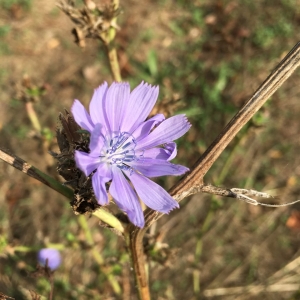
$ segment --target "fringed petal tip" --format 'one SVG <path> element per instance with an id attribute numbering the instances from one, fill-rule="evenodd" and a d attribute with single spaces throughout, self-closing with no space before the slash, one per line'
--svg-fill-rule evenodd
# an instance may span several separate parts
<path id="1" fill-rule="evenodd" d="M 117 87 L 123 86 L 130 89 L 130 84 L 128 82 L 124 81 L 119 82 L 115 81 L 114 80 L 110 86 L 109 85 L 109 90 L 114 89 Z"/>
<path id="2" fill-rule="evenodd" d="M 142 82 L 137 86 L 137 88 L 141 87 L 152 88 L 159 89 L 159 86 L 157 85 L 153 85 L 148 83 L 143 80 L 144 81 L 140 81 Z"/>
<path id="3" fill-rule="evenodd" d="M 178 202 L 173 198 L 171 197 L 173 201 L 172 204 L 168 203 L 168 204 L 169 205 L 164 208 L 158 211 L 162 212 L 160 213 L 168 214 L 172 211 L 180 207 Z"/>
<path id="4" fill-rule="evenodd" d="M 105 80 L 103 83 L 98 86 L 98 87 L 94 89 L 95 93 L 98 89 L 102 88 L 104 88 L 108 87 L 108 84 Z"/>
<path id="5" fill-rule="evenodd" d="M 145 137 L 139 141 L 137 148 L 139 149 L 156 147 L 156 146 L 171 142 L 178 139 L 186 133 L 190 129 L 191 125 L 188 120 L 184 114 L 180 114 L 169 118 L 160 123 L 158 126 Z"/>
<path id="6" fill-rule="evenodd" d="M 103 95 L 104 95 L 108 88 L 108 84 L 105 80 L 103 83 L 94 89 L 94 93 L 91 101 L 93 100 L 97 100 L 101 102 L 102 100 Z"/>
<path id="7" fill-rule="evenodd" d="M 180 208 L 179 203 L 178 202 L 174 200 L 176 203 L 175 205 L 175 202 L 173 207 L 168 207 L 169 210 L 164 212 L 163 213 L 168 215 L 170 212 L 178 208 Z"/>
<path id="8" fill-rule="evenodd" d="M 186 115 L 187 114 L 181 114 L 181 117 L 182 115 L 185 122 L 186 122 L 186 127 L 187 125 L 189 130 L 190 129 L 192 125 L 189 121 Z"/>

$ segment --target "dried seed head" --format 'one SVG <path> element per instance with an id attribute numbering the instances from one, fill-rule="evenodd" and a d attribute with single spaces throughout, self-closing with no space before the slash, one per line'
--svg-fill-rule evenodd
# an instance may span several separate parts
<path id="1" fill-rule="evenodd" d="M 74 199 L 70 202 L 75 214 L 81 214 L 90 213 L 96 210 L 99 206 L 95 197 L 94 194 L 91 182 L 91 176 L 87 177 L 84 175 L 82 171 L 77 168 L 74 158 L 74 151 L 78 150 L 89 153 L 89 134 L 84 131 L 78 126 L 69 112 L 65 109 L 65 114 L 60 114 L 58 119 L 57 140 L 60 151 L 60 153 L 51 153 L 54 158 L 57 159 L 58 163 L 57 169 L 59 174 L 66 180 L 65 184 L 68 185 L 74 189 Z"/>
<path id="2" fill-rule="evenodd" d="M 111 3 L 102 7 L 98 7 L 93 1 L 89 0 L 85 0 L 85 6 L 80 9 L 75 7 L 74 2 L 70 0 L 62 1 L 57 5 L 63 12 L 69 16 L 72 21 L 76 26 L 72 31 L 75 36 L 76 42 L 79 46 L 84 47 L 85 45 L 85 38 L 89 38 L 100 39 L 105 43 L 107 43 L 106 34 L 110 28 L 117 28 L 115 18 L 119 15 L 120 11 L 119 9 L 115 8 L 114 4 Z"/>

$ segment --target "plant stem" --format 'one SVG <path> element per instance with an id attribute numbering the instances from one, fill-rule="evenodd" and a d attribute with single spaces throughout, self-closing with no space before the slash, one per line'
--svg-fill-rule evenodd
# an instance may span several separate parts
<path id="1" fill-rule="evenodd" d="M 73 190 L 67 187 L 61 183 L 57 181 L 50 176 L 44 173 L 17 156 L 9 153 L 8 151 L 0 147 L 0 159 L 17 169 L 23 172 L 29 176 L 37 180 L 51 188 L 64 196 L 69 199 L 72 200 L 74 196 Z M 118 233 L 121 234 L 124 232 L 124 228 L 119 220 L 115 216 L 104 210 L 100 208 L 92 213 L 95 216 L 108 225 L 117 230 Z"/>
<path id="2" fill-rule="evenodd" d="M 78 219 L 81 227 L 85 234 L 86 240 L 88 244 L 92 247 L 92 254 L 99 267 L 100 272 L 102 272 L 107 278 L 116 295 L 120 295 L 121 293 L 121 288 L 118 282 L 111 272 L 111 268 L 107 267 L 104 266 L 104 260 L 102 256 L 98 250 L 94 247 L 94 242 L 92 234 L 89 227 L 85 216 L 81 215 L 80 215 Z"/>
<path id="3" fill-rule="evenodd" d="M 179 183 L 179 184 L 171 189 L 171 194 L 178 197 L 178 201 L 182 200 L 183 192 L 186 197 L 189 192 L 193 194 L 200 191 L 203 184 L 203 178 L 208 171 L 223 151 L 241 129 L 253 116 L 274 93 L 288 78 L 300 64 L 300 43 L 297 43 L 294 47 L 277 66 L 247 102 L 226 126 L 218 136 L 198 160 L 192 169 Z"/>
<path id="4" fill-rule="evenodd" d="M 53 299 L 54 287 L 54 277 L 53 273 L 51 277 L 50 275 L 50 280 L 49 278 L 51 288 L 50 289 L 49 300 L 52 300 Z"/>
<path id="5" fill-rule="evenodd" d="M 151 300 L 148 279 L 146 275 L 145 264 L 146 266 L 143 248 L 143 238 L 146 231 L 137 227 L 130 223 L 127 233 L 125 234 L 125 238 L 130 254 L 133 268 L 134 272 L 136 285 L 138 292 L 140 300 Z"/>
<path id="6" fill-rule="evenodd" d="M 279 64 L 262 84 L 248 101 L 232 119 L 199 159 L 189 173 L 185 175 L 179 183 L 171 188 L 169 192 L 171 196 L 179 202 L 188 196 L 202 191 L 205 187 L 203 183 L 203 178 L 212 165 L 227 146 L 241 129 L 282 84 L 294 71 L 300 64 L 300 43 L 297 43 L 294 47 Z M 145 227 L 141 229 L 134 226 L 130 225 L 128 230 L 129 236 L 128 244 L 130 248 L 137 284 L 139 291 L 140 300 L 145 300 L 150 298 L 145 269 L 145 264 L 142 243 L 144 235 L 147 229 L 164 214 L 147 208 L 144 213 L 145 219 Z"/>
<path id="7" fill-rule="evenodd" d="M 33 103 L 31 102 L 26 102 L 25 105 L 28 116 L 31 122 L 34 129 L 39 133 L 41 133 L 42 129 L 41 125 L 40 124 L 39 120 L 33 106 Z"/>
<path id="8" fill-rule="evenodd" d="M 114 80 L 118 82 L 121 82 L 122 80 L 118 61 L 116 48 L 110 42 L 107 46 L 108 60 L 109 58 L 110 67 Z"/>
<path id="9" fill-rule="evenodd" d="M 111 27 L 108 31 L 106 35 L 103 39 L 104 43 L 106 47 L 108 58 L 112 75 L 115 81 L 120 82 L 122 81 L 119 64 L 117 56 L 117 53 L 114 41 L 116 33 L 116 29 L 115 27 Z M 113 5 L 115 10 L 119 10 L 119 0 L 112 0 Z M 116 16 L 112 21 L 111 24 L 116 24 L 117 18 Z"/>
<path id="10" fill-rule="evenodd" d="M 121 222 L 114 216 L 110 213 L 106 211 L 103 209 L 99 209 L 91 213 L 96 217 L 100 219 L 100 220 L 114 228 L 119 231 L 120 235 L 124 233 L 124 228 Z"/>
<path id="11" fill-rule="evenodd" d="M 73 197 L 73 190 L 65 186 L 61 183 L 57 181 L 50 176 L 40 171 L 40 170 L 29 164 L 27 162 L 15 155 L 11 154 L 6 150 L 1 147 L 0 148 L 0 159 L 1 159 L 12 166 L 28 175 L 28 176 L 32 177 L 53 189 L 59 193 L 70 199 L 74 198 Z"/>
<path id="12" fill-rule="evenodd" d="M 240 110 L 231 120 L 203 154 L 187 174 L 175 185 L 169 191 L 170 195 L 178 202 L 179 202 L 188 196 L 200 192 L 207 187 L 203 182 L 203 178 L 212 165 L 227 146 L 241 129 L 261 107 L 287 79 L 295 70 L 300 64 L 300 41 L 293 48 L 279 64 L 275 68 L 253 95 Z M 163 214 L 155 212 L 150 209 L 146 209 L 145 214 L 146 227 L 148 227 L 160 218 Z"/>

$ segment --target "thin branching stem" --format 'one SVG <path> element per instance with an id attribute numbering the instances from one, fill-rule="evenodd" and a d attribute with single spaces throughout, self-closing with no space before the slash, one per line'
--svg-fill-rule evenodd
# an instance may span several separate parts
<path id="1" fill-rule="evenodd" d="M 189 173 L 185 175 L 179 183 L 172 187 L 169 192 L 171 196 L 179 202 L 188 196 L 202 191 L 203 185 L 203 178 L 216 160 L 241 129 L 273 94 L 294 71 L 300 65 L 300 43 L 297 43 L 294 47 L 279 64 L 236 115 L 232 119 L 198 160 Z M 136 273 L 137 285 L 141 300 L 150 299 L 146 291 L 144 296 L 142 290 L 147 290 L 148 286 L 145 269 L 145 260 L 143 252 L 142 240 L 147 229 L 164 214 L 148 209 L 145 210 L 145 227 L 141 229 L 131 224 L 128 229 L 130 240 L 129 244 L 132 254 L 134 269 Z"/>
<path id="2" fill-rule="evenodd" d="M 122 81 L 119 64 L 118 62 L 117 53 L 115 46 L 110 42 L 108 46 L 107 44 L 107 50 L 110 66 L 111 71 L 113 75 L 114 80 L 118 82 L 120 82 Z"/>
<path id="3" fill-rule="evenodd" d="M 146 264 L 143 246 L 143 238 L 146 230 L 140 229 L 132 224 L 127 228 L 129 229 L 125 237 L 126 242 L 130 254 L 134 272 L 136 287 L 138 291 L 139 299 L 142 300 L 151 300 L 147 275 L 146 272 L 146 267 L 145 269 Z"/>
<path id="4" fill-rule="evenodd" d="M 120 82 L 122 81 L 120 69 L 118 60 L 117 55 L 117 53 L 115 45 L 115 41 L 114 41 L 116 33 L 116 29 L 115 27 L 111 27 L 108 31 L 104 39 L 104 43 L 107 51 L 107 54 L 110 66 L 111 72 L 115 81 Z M 112 2 L 114 6 L 114 9 L 117 10 L 119 9 L 119 1 L 117 0 L 113 0 Z M 117 17 L 115 17 L 112 21 L 113 25 L 117 21 Z"/>
<path id="5" fill-rule="evenodd" d="M 225 127 L 219 135 L 198 160 L 192 168 L 190 172 L 185 175 L 179 182 L 171 188 L 169 192 L 171 196 L 179 202 L 188 196 L 202 191 L 205 186 L 203 182 L 203 178 L 210 168 L 220 155 L 241 129 L 253 116 L 274 93 L 288 78 L 300 64 L 300 41 L 293 48 L 277 66 L 247 102 Z M 147 227 L 160 218 L 162 214 L 147 209 L 145 212 Z"/>
<path id="6" fill-rule="evenodd" d="M 65 186 L 61 183 L 57 181 L 50 176 L 40 171 L 40 170 L 29 164 L 25 161 L 17 156 L 10 153 L 8 152 L 10 151 L 3 149 L 5 148 L 0 147 L 0 159 L 4 161 L 15 168 L 23 172 L 29 176 L 39 181 L 53 189 L 59 193 L 70 199 L 74 198 L 73 197 L 73 190 Z"/>
<path id="7" fill-rule="evenodd" d="M 110 267 L 105 266 L 104 262 L 105 262 L 103 257 L 97 248 L 95 247 L 92 233 L 89 227 L 85 216 L 84 215 L 80 215 L 78 219 L 80 227 L 81 227 L 85 235 L 86 240 L 87 244 L 91 247 L 91 252 L 94 258 L 98 265 L 100 273 L 103 273 L 106 277 L 114 291 L 115 295 L 120 295 L 121 293 L 121 288 L 118 282 L 115 277 L 112 273 L 112 271 Z"/>
<path id="8" fill-rule="evenodd" d="M 170 192 L 175 198 L 176 196 L 178 202 L 187 196 L 187 194 L 195 194 L 195 189 L 201 191 L 201 187 L 203 184 L 203 178 L 210 168 L 220 155 L 241 129 L 253 116 L 274 93 L 288 78 L 300 64 L 300 41 L 294 47 L 278 65 L 257 90 L 253 95 L 227 125 L 198 160 L 192 169 L 179 183 L 179 184 L 173 187 Z"/>
<path id="9" fill-rule="evenodd" d="M 39 133 L 41 133 L 42 129 L 42 126 L 40 124 L 39 119 L 33 106 L 33 103 L 30 101 L 29 101 L 25 103 L 26 110 L 29 118 L 31 122 L 34 129 Z"/>
<path id="10" fill-rule="evenodd" d="M 64 196 L 69 199 L 72 200 L 74 196 L 73 190 L 64 185 L 60 182 L 56 181 L 55 179 L 36 168 L 17 156 L 12 154 L 7 150 L 1 147 L 0 148 L 0 159 L 12 166 L 18 170 L 23 172 L 27 175 L 37 180 L 56 191 Z M 116 231 L 120 236 L 124 232 L 124 228 L 121 222 L 113 215 L 104 209 L 101 208 L 91 213 L 96 217 L 116 230 Z"/>

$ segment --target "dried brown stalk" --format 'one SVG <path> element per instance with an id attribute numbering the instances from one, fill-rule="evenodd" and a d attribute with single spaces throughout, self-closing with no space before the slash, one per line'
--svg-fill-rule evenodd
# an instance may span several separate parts
<path id="1" fill-rule="evenodd" d="M 300 43 L 297 43 L 294 47 L 267 78 L 248 101 L 232 119 L 204 153 L 198 160 L 189 173 L 185 175 L 179 183 L 172 187 L 169 192 L 171 196 L 179 202 L 188 196 L 202 191 L 207 192 L 207 186 L 204 185 L 203 178 L 213 164 L 227 146 L 241 129 L 261 107 L 283 83 L 294 71 L 300 65 Z M 140 299 L 145 300 L 151 299 L 145 269 L 145 261 L 142 243 L 144 235 L 147 229 L 164 214 L 159 213 L 148 208 L 145 211 L 145 227 L 141 229 L 131 224 L 128 229 L 129 239 L 128 243 L 132 257 Z"/>

